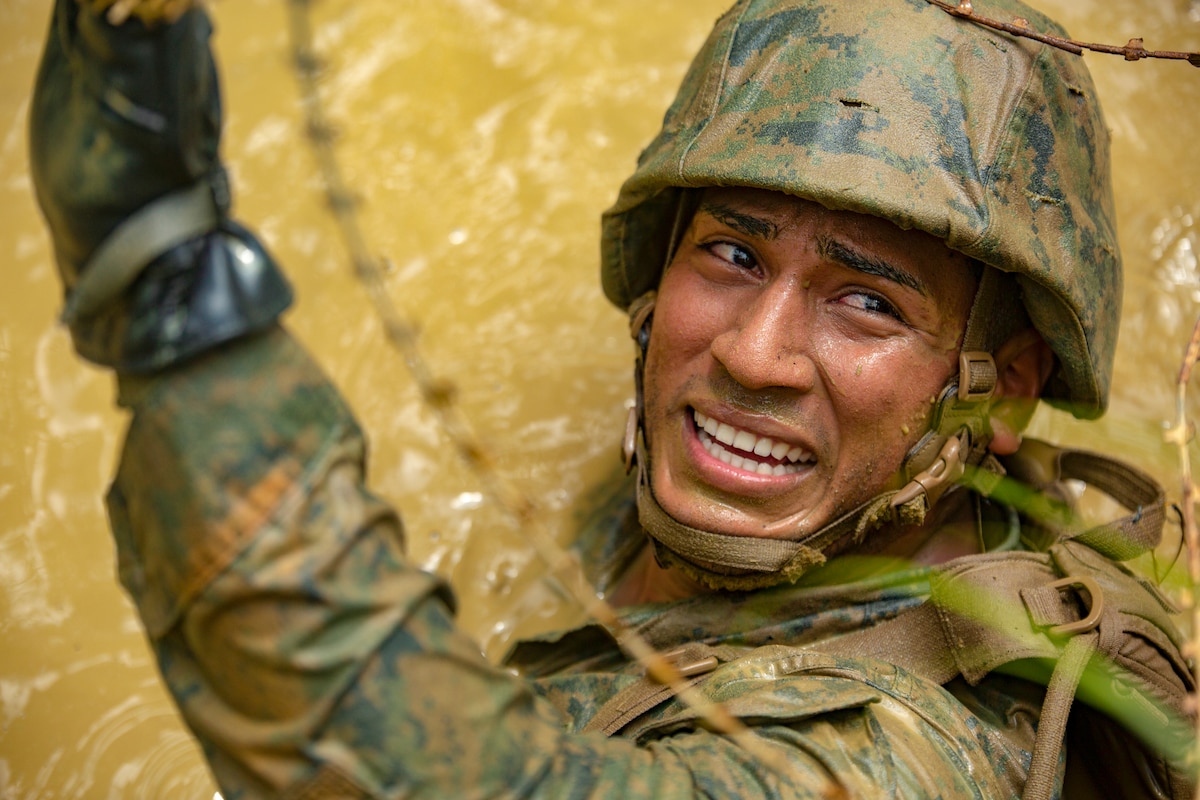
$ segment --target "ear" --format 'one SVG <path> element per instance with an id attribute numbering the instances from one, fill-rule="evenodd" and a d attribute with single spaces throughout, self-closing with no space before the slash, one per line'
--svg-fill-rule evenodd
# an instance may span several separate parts
<path id="1" fill-rule="evenodd" d="M 1054 354 L 1036 330 L 1029 328 L 1014 335 L 998 348 L 994 355 L 998 377 L 991 414 L 993 437 L 988 448 L 997 455 L 1007 455 L 1016 451 L 1020 444 L 1022 432 L 1027 425 L 1054 365 Z"/>

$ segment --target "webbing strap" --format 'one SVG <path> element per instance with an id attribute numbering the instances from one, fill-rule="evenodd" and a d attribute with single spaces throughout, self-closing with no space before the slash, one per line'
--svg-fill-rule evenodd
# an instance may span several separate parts
<path id="1" fill-rule="evenodd" d="M 214 186 L 209 180 L 202 180 L 186 188 L 165 195 L 147 204 L 125 220 L 107 236 L 80 270 L 80 279 L 70 292 L 61 318 L 64 323 L 70 325 L 94 314 L 125 291 L 131 285 L 146 266 L 162 253 L 212 230 L 220 223 L 220 213 L 214 195 Z"/>
<path id="2" fill-rule="evenodd" d="M 586 732 L 601 732 L 608 736 L 615 735 L 628 724 L 674 695 L 672 688 L 645 675 L 618 692 L 604 704 L 581 731 Z M 745 650 L 726 646 L 710 646 L 693 642 L 665 656 L 685 678 L 685 685 L 690 687 L 703 680 L 721 663 L 733 660 Z"/>
<path id="3" fill-rule="evenodd" d="M 1020 289 L 1016 284 L 1014 275 L 986 266 L 982 271 L 963 337 L 962 351 L 979 351 L 992 353 L 1014 335 L 1029 326 L 1029 318 L 1024 306 Z"/>
<path id="4" fill-rule="evenodd" d="M 1004 462 L 1011 476 L 1039 491 L 1064 480 L 1080 480 L 1102 491 L 1133 512 L 1125 517 L 1088 529 L 1080 530 L 1065 526 L 1054 529 L 1058 541 L 1076 540 L 1115 561 L 1126 561 L 1151 550 L 1159 544 L 1166 517 L 1166 499 L 1164 490 L 1154 479 L 1135 467 L 1101 454 L 1082 450 L 1062 449 L 1036 439 L 1028 438 L 1022 442 L 1020 450 Z"/>
<path id="5" fill-rule="evenodd" d="M 960 675 L 960 670 L 950 648 L 944 645 L 945 639 L 942 624 L 936 609 L 931 603 L 927 603 L 905 610 L 892 619 L 842 636 L 832 640 L 820 642 L 808 648 L 828 654 L 850 658 L 870 658 L 893 664 L 942 685 Z"/>
<path id="6" fill-rule="evenodd" d="M 659 684 L 647 678 L 642 678 L 627 686 L 607 701 L 583 729 L 584 733 L 601 732 L 608 736 L 613 736 L 627 724 L 673 695 L 673 690 L 669 685 Z M 698 676 L 684 682 L 689 687 L 700 681 L 703 676 Z"/>
<path id="7" fill-rule="evenodd" d="M 1062 590 L 1053 587 L 1058 576 L 1043 556 L 1021 553 L 969 557 L 948 563 L 932 573 L 930 601 L 905 610 L 890 620 L 805 648 L 846 657 L 866 657 L 894 664 L 941 685 L 960 675 L 974 685 L 998 667 L 1015 660 L 1034 657 L 1054 657 L 1057 652 L 1049 640 L 1030 629 L 1030 622 L 1045 628 L 1078 619 L 1079 613 L 1062 600 Z M 1024 594 L 1028 588 L 1048 587 L 1058 606 L 1044 600 L 1035 612 Z"/>
<path id="8" fill-rule="evenodd" d="M 985 268 L 982 272 L 964 332 L 961 350 L 970 351 L 989 351 L 998 343 L 991 341 L 992 323 L 997 316 L 993 311 L 999 292 L 999 278 L 1003 273 L 995 269 Z M 960 380 L 965 380 L 965 376 L 960 376 Z"/>
<path id="9" fill-rule="evenodd" d="M 1078 635 L 1069 640 L 1054 669 L 1041 710 L 1030 768 L 1021 800 L 1050 800 L 1057 786 L 1058 765 L 1066 732 L 1069 714 L 1083 672 L 1095 651 L 1099 633 Z"/>
<path id="10" fill-rule="evenodd" d="M 1159 484 L 1143 472 L 1127 464 L 1096 453 L 1076 450 L 1064 450 L 1059 458 L 1063 477 L 1082 480 L 1098 488 L 1134 513 L 1114 521 L 1065 538 L 1072 538 L 1115 560 L 1126 561 L 1151 550 L 1159 544 L 1165 519 L 1165 492 Z"/>
<path id="11" fill-rule="evenodd" d="M 898 521 L 903 524 L 920 523 L 926 511 L 925 499 L 918 496 L 898 509 L 892 509 L 891 500 L 895 492 L 885 493 L 866 502 L 805 538 L 799 540 L 750 537 L 721 534 L 694 528 L 677 521 L 659 506 L 649 485 L 647 458 L 643 442 L 637 442 L 638 481 L 637 486 L 637 505 L 640 523 L 656 546 L 661 544 L 675 555 L 704 570 L 732 577 L 747 574 L 783 575 L 792 578 L 862 540 L 866 533 L 886 522 Z M 778 583 L 781 579 L 773 576 L 768 583 Z M 738 588 L 723 582 L 724 588 Z"/>

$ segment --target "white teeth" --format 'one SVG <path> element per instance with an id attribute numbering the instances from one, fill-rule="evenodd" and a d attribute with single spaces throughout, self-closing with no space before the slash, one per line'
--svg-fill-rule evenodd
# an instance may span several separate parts
<path id="1" fill-rule="evenodd" d="M 733 445 L 736 431 L 733 427 L 721 422 L 715 435 L 716 440 L 724 444 Z"/>
<path id="2" fill-rule="evenodd" d="M 777 442 L 767 437 L 759 437 L 749 432 L 740 430 L 695 411 L 694 416 L 698 428 L 701 432 L 700 441 L 709 453 L 723 462 L 737 468 L 763 475 L 786 475 L 798 472 L 801 464 L 812 461 L 811 454 L 797 446 L 792 446 L 785 442 Z M 771 465 L 750 457 L 751 453 L 756 456 L 784 460 L 789 463 Z M 733 453 L 720 445 L 726 445 L 738 450 L 742 454 Z"/>

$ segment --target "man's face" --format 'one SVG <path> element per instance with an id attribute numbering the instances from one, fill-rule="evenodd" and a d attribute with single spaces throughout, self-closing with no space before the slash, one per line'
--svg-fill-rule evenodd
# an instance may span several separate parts
<path id="1" fill-rule="evenodd" d="M 653 491 L 662 508 L 682 523 L 702 529 L 744 536 L 796 538 L 816 530 L 861 503 L 898 484 L 897 471 L 907 452 L 927 427 L 933 399 L 957 370 L 957 355 L 976 284 L 966 258 L 925 233 L 903 230 L 882 219 L 826 209 L 816 204 L 762 189 L 709 189 L 661 282 L 645 367 L 645 408 Z"/>

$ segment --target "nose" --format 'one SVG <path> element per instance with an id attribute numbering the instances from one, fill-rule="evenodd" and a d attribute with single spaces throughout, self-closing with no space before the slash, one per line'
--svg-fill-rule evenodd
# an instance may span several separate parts
<path id="1" fill-rule="evenodd" d="M 817 374 L 811 343 L 811 327 L 812 315 L 804 292 L 784 281 L 777 281 L 766 287 L 745 303 L 732 318 L 730 327 L 712 340 L 711 353 L 732 378 L 745 388 L 753 390 L 782 389 L 804 392 L 812 390 Z"/>

